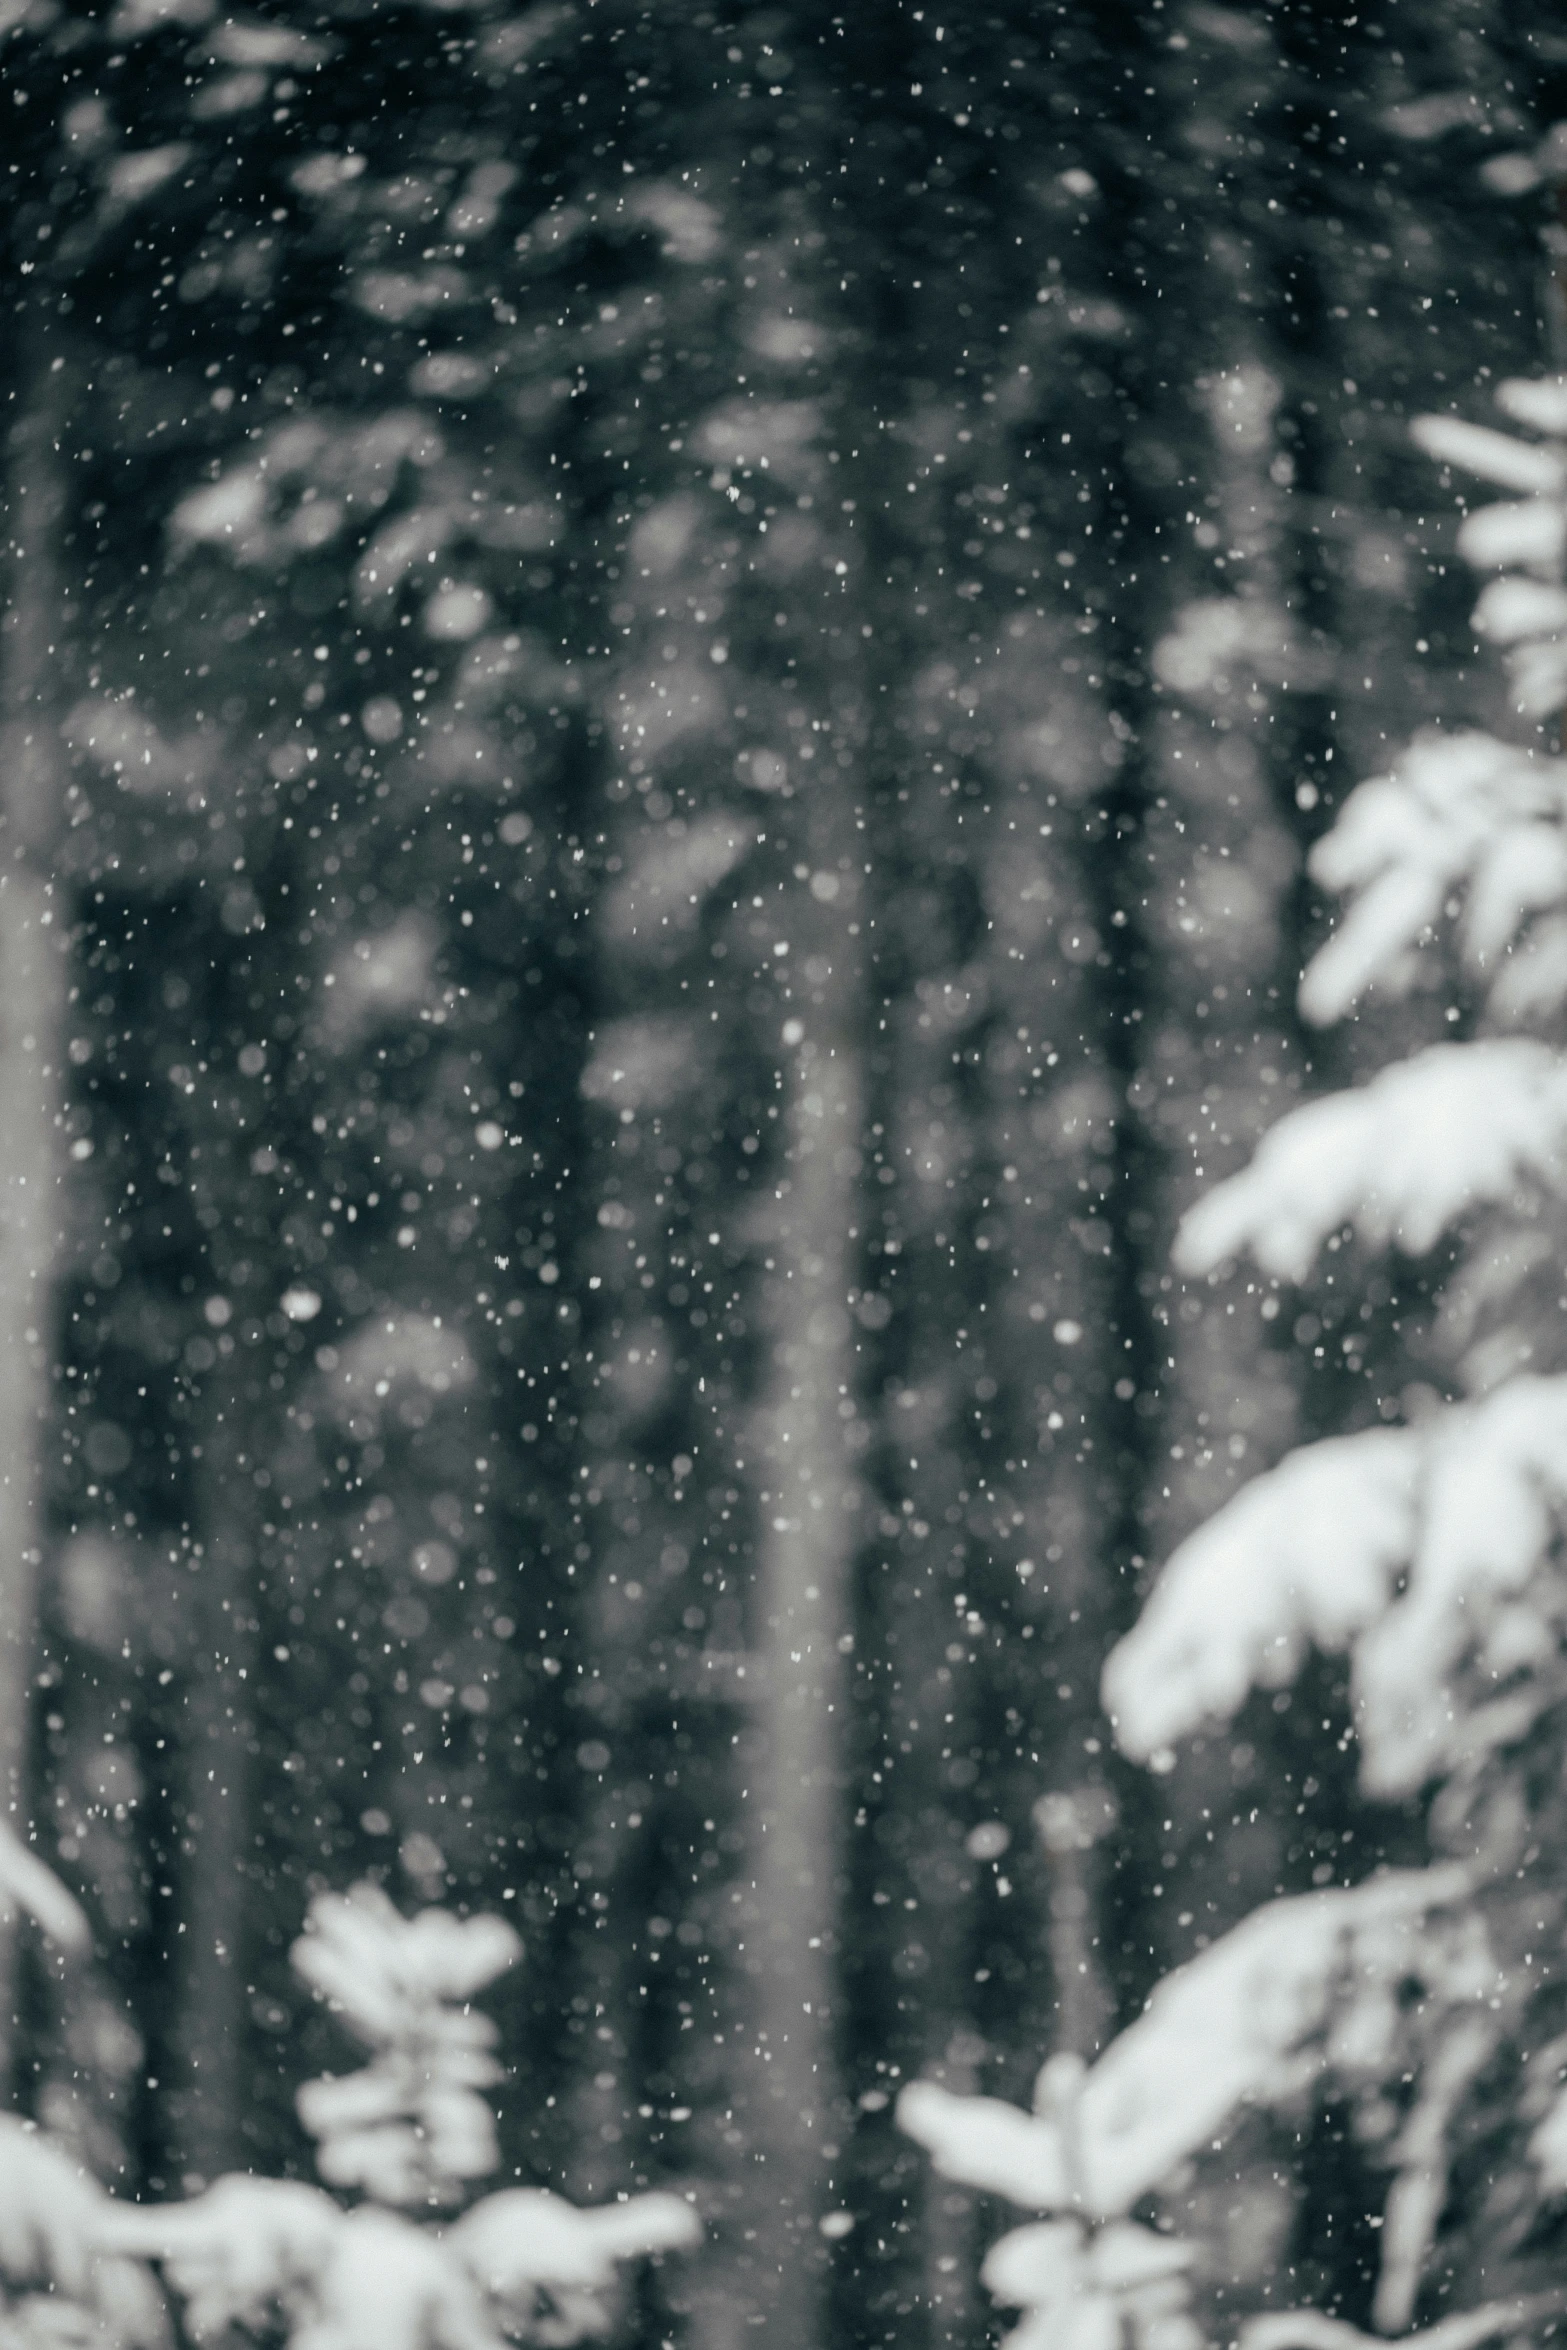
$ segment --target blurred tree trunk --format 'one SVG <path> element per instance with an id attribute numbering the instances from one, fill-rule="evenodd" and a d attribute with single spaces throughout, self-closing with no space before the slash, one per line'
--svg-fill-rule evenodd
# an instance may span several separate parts
<path id="1" fill-rule="evenodd" d="M 1279 378 L 1255 353 L 1258 339 L 1219 255 L 1208 261 L 1216 361 L 1203 403 L 1209 443 L 1192 456 L 1214 488 L 1211 500 L 1236 592 L 1198 556 L 1168 575 L 1175 601 L 1151 651 L 1157 691 L 1146 718 L 1153 876 L 1144 921 L 1167 986 L 1129 1092 L 1161 1151 L 1160 1237 L 1172 1235 L 1214 1169 L 1244 1158 L 1303 1083 L 1301 1039 L 1293 1011 L 1299 856 L 1288 815 L 1290 765 L 1300 754 L 1310 653 L 1300 640 L 1281 563 L 1281 494 L 1267 470 L 1278 450 Z M 1303 1435 L 1295 1357 L 1278 1346 L 1261 1296 L 1241 1311 L 1212 1309 L 1205 1285 L 1173 1280 L 1159 1300 L 1165 1453 L 1145 1492 L 1145 1550 L 1158 1559 Z M 1176 1894 L 1151 1926 L 1170 1965 L 1190 1956 L 1193 1936 L 1218 1933 L 1274 1884 L 1285 1858 L 1276 1830 L 1236 1809 L 1251 1769 L 1245 1746 L 1219 1741 L 1187 1758 L 1162 1792 L 1163 1843 L 1174 1847 Z M 1213 659 L 1203 649 L 1202 630 L 1227 621 L 1246 641 Z M 1217 1842 L 1208 1829 L 1214 1815 L 1229 1823 Z"/>
<path id="2" fill-rule="evenodd" d="M 189 1149 L 189 1187 L 204 1245 L 205 1326 L 215 1358 L 191 1421 L 192 1546 L 182 1748 L 181 1933 L 175 1973 L 175 2079 L 168 2103 L 173 2171 L 205 2181 L 248 2161 L 251 1949 L 247 1873 L 258 1807 L 256 1680 L 261 1525 L 255 1474 L 277 1457 L 279 1428 L 262 1372 L 264 1332 L 255 1318 L 244 1232 L 246 1139 L 212 1115 L 193 1125 L 201 1139 Z"/>
<path id="3" fill-rule="evenodd" d="M 255 1813 L 253 1783 L 254 1549 L 241 1493 L 254 1459 L 246 1450 L 244 1428 L 233 1408 L 217 1413 L 203 1436 L 198 1525 L 205 1530 L 191 1598 L 191 1648 L 185 1710 L 181 1925 L 174 2014 L 177 2083 L 168 2100 L 170 2160 L 175 2173 L 205 2183 L 244 2160 L 248 2029 L 245 1860 Z"/>
<path id="4" fill-rule="evenodd" d="M 69 923 L 52 869 L 68 783 L 59 730 L 60 635 L 67 618 L 62 552 L 68 490 L 63 450 L 74 372 L 40 345 L 31 359 L 23 409 L 10 434 L 5 466 L 7 605 L 0 631 L 0 1101 L 5 1105 L 0 1157 L 0 1801 L 25 1841 L 30 1819 L 27 1756 L 41 1558 L 41 1445 L 52 1396 L 51 1282 L 60 1245 L 60 1105 Z M 9 1932 L 0 1937 L 0 2035 L 9 2040 L 16 2022 L 15 1945 Z"/>
<path id="5" fill-rule="evenodd" d="M 811 878 L 797 886 L 780 917 L 795 986 L 784 992 L 784 1151 L 761 1236 L 763 1381 L 756 1408 L 761 1483 L 753 1635 L 764 1690 L 746 1788 L 750 1841 L 744 1944 L 749 2034 L 738 2093 L 760 2169 L 755 2256 L 767 2338 L 792 2345 L 822 2340 L 825 2248 L 816 2226 L 842 2150 L 835 1991 L 842 1902 L 846 1702 L 852 1568 L 863 1525 L 862 1490 L 849 1445 L 858 1379 L 848 1300 L 856 1286 L 862 1222 L 860 1177 L 865 1098 L 861 956 L 849 927 L 860 898 L 850 780 L 831 772 L 806 788 L 795 847 Z"/>

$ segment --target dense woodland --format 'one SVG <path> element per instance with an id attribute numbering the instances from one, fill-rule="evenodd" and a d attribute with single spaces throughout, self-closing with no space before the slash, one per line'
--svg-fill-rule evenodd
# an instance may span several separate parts
<path id="1" fill-rule="evenodd" d="M 1477 634 L 1456 532 L 1475 485 L 1410 437 L 1420 415 L 1490 419 L 1496 386 L 1564 363 L 1556 257 L 1567 29 L 1520 0 L 803 5 L 387 0 L 0 0 L 7 452 L 0 857 L 0 1719 L 14 1824 L 87 1913 L 90 1952 L 18 1926 L 4 1964 L 12 2102 L 118 2196 L 161 2206 L 232 2172 L 310 2178 L 300 2084 L 349 2063 L 342 2025 L 289 1964 L 312 1901 L 355 1885 L 515 1925 L 524 1953 L 494 1986 L 500 2176 L 590 2206 L 660 2187 L 693 2197 L 705 2239 L 638 2277 L 625 2340 L 969 2347 L 998 2338 L 978 2267 L 1007 2209 L 897 2125 L 907 2082 L 1025 2104 L 1045 2056 L 1096 2056 L 1164 1978 L 1265 1903 L 1431 1857 L 1430 1788 L 1358 1772 L 1345 1656 L 1319 1654 L 1154 1758 L 1118 1753 L 1099 1678 L 1170 1553 L 1255 1476 L 1314 1438 L 1420 1425 L 1476 1385 L 1445 1282 L 1492 1212 L 1468 1196 L 1416 1246 L 1382 1234 L 1171 1259 L 1179 1219 L 1297 1104 L 1485 1023 L 1450 957 L 1327 1028 L 1296 1000 L 1343 883 L 1306 862 L 1355 787 L 1423 727 L 1477 725 L 1553 753 Z M 1181 2174 L 1212 2341 L 1264 2304 L 1373 2323 L 1386 2157 L 1340 2095 L 1305 2091 L 1242 2150 Z M 1394 2334 L 1550 2270 L 1550 2210 L 1498 2247 L 1496 2049 L 1450 2088 L 1475 2110 L 1419 2299 L 1374 2314 Z M 1550 1233 L 1525 1266 L 1543 1312 L 1532 1368 L 1555 1369 Z M 1544 1827 L 1527 1863 L 1559 1909 L 1567 1879 Z"/>

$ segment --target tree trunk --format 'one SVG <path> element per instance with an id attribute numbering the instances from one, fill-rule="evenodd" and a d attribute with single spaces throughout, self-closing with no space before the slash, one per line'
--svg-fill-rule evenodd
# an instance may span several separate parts
<path id="1" fill-rule="evenodd" d="M 201 1435 L 196 1522 L 202 1536 L 191 1601 L 192 1639 L 187 1690 L 183 1804 L 181 1932 L 176 1960 L 175 2085 L 169 2100 L 170 2167 L 189 2193 L 245 2160 L 247 1998 L 245 1861 L 252 1824 L 255 1647 L 253 1518 L 246 1504 L 255 1457 L 259 1398 L 246 1395 L 242 1359 L 237 1351 L 212 1377 L 214 1404 Z"/>
<path id="2" fill-rule="evenodd" d="M 835 2038 L 835 1925 L 839 1914 L 850 1574 L 861 1528 L 861 1490 L 846 1437 L 857 1370 L 847 1300 L 855 1282 L 864 1079 L 856 1019 L 861 981 L 849 927 L 856 898 L 847 845 L 855 837 L 848 798 L 836 780 L 819 785 L 805 844 L 817 890 L 802 886 L 786 920 L 792 979 L 784 1028 L 787 1147 L 764 1254 L 765 1376 L 758 1411 L 761 1518 L 752 1645 L 761 1658 L 764 1699 L 748 1781 L 750 1845 L 743 1962 L 751 1988 L 741 2093 L 749 2107 L 748 2142 L 762 2166 L 754 2253 L 757 2302 L 769 2340 L 804 2347 L 823 2339 L 824 2242 L 817 2230 L 841 2150 Z"/>
<path id="3" fill-rule="evenodd" d="M 40 1562 L 40 1448 L 51 1392 L 51 1279 L 60 1243 L 59 1077 L 65 1006 L 67 921 L 51 868 L 66 781 L 58 725 L 58 641 L 63 601 L 58 552 L 67 488 L 60 448 L 70 401 L 69 370 L 40 360 L 27 407 L 10 435 L 5 484 L 9 596 L 0 635 L 0 1099 L 6 1107 L 0 1157 L 0 1802 L 24 1841 L 30 1836 L 26 1762 Z M 13 2063 L 16 2005 L 14 1940 L 0 1935 L 0 2065 Z"/>
<path id="4" fill-rule="evenodd" d="M 244 2098 L 242 2067 L 246 2026 L 243 1943 L 245 1902 L 243 1846 L 249 1821 L 250 1738 L 244 1673 L 237 1662 L 251 1647 L 243 1620 L 248 1582 L 248 1552 L 242 1536 L 211 1514 L 202 1571 L 207 1584 L 200 1603 L 201 1649 L 190 1694 L 184 1839 L 188 1868 L 177 2013 L 181 2088 L 172 2102 L 177 2165 L 187 2181 L 208 2182 L 240 2160 Z"/>

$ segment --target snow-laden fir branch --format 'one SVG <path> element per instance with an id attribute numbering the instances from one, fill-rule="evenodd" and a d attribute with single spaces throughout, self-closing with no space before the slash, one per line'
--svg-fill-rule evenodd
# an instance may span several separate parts
<path id="1" fill-rule="evenodd" d="M 1456 891 L 1463 897 L 1458 939 L 1466 965 L 1476 974 L 1494 973 L 1534 918 L 1567 898 L 1567 764 L 1473 730 L 1418 735 L 1390 774 L 1359 785 L 1308 860 L 1311 877 L 1322 888 L 1353 901 L 1308 968 L 1300 990 L 1301 1010 L 1317 1026 L 1343 1018 L 1372 990 L 1405 993 L 1420 969 L 1419 951 Z M 1558 627 L 1567 604 L 1563 590 L 1507 579 L 1488 588 L 1475 618 L 1487 634 Z M 1503 965 L 1504 1007 L 1521 985 Z M 1538 961 L 1544 941 L 1531 934 L 1528 952 Z"/>
<path id="2" fill-rule="evenodd" d="M 1087 2073 L 1074 2106 L 1075 2148 L 1068 2145 L 1060 2118 L 1048 2111 L 1030 2115 L 997 2099 L 953 2094 L 930 2082 L 910 2083 L 898 2101 L 899 2125 L 928 2149 L 941 2174 L 1041 2213 L 1077 2208 L 1094 2220 L 1123 2215 L 1196 2151 L 1213 2151 L 1248 2108 L 1295 2099 L 1332 2066 L 1356 2075 L 1375 2068 L 1397 2038 L 1400 1988 L 1434 1970 L 1448 2000 L 1485 1996 L 1494 1988 L 1494 1974 L 1466 1943 L 1456 1953 L 1428 1929 L 1434 1914 L 1462 1902 L 1473 1881 L 1463 1867 L 1446 1866 L 1424 1871 L 1390 1872 L 1356 1888 L 1327 1890 L 1271 1903 L 1157 1986 L 1142 2017 L 1120 2034 Z"/>
<path id="3" fill-rule="evenodd" d="M 1331 1095 L 1288 1114 L 1271 1129 L 1248 1167 L 1210 1191 L 1183 1220 L 1174 1253 L 1182 1271 L 1204 1274 L 1243 1252 L 1282 1280 L 1303 1281 L 1325 1239 L 1348 1223 L 1368 1245 L 1422 1255 L 1471 1207 L 1512 1201 L 1524 1185 L 1558 1193 L 1567 1188 L 1567 1065 L 1543 1043 L 1514 1038 L 1429 1048 L 1355 1089 Z"/>
<path id="4" fill-rule="evenodd" d="M 1145 1760 L 1213 1720 L 1231 1717 L 1251 1690 L 1292 1681 L 1310 1647 L 1353 1654 L 1352 1707 L 1369 1792 L 1403 1795 L 1476 1750 L 1476 1711 L 1456 1686 L 1459 1672 L 1470 1668 L 1488 1692 L 1491 1736 L 1515 1735 L 1520 1719 L 1504 1693 L 1528 1707 L 1528 1676 L 1538 1668 L 1555 1691 L 1557 1592 L 1552 1548 L 1567 1519 L 1567 1379 L 1516 1378 L 1479 1403 L 1438 1412 L 1418 1430 L 1379 1429 L 1302 1448 L 1244 1489 L 1172 1554 L 1137 1624 L 1111 1655 L 1104 1674 L 1104 1701 L 1124 1750 Z"/>

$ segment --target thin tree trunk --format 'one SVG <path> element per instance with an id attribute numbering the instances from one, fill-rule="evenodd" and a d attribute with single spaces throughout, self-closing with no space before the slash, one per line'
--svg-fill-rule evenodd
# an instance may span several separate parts
<path id="1" fill-rule="evenodd" d="M 753 2290 L 767 2340 L 804 2349 L 824 2339 L 825 2244 L 817 2229 L 841 2152 L 836 2054 L 834 1932 L 839 1913 L 850 1572 L 861 1529 L 861 1492 L 845 1433 L 857 1369 L 847 1301 L 855 1276 L 864 1078 L 856 1018 L 861 983 L 857 945 L 849 934 L 856 889 L 848 846 L 854 836 L 847 789 L 836 777 L 819 785 L 804 846 L 816 869 L 790 909 L 791 1015 L 784 1026 L 787 1150 L 764 1254 L 765 1380 L 757 1413 L 763 1485 L 753 1644 L 762 1659 L 764 1701 L 747 1789 L 751 1846 L 742 1961 L 751 1987 L 741 2086 L 749 2143 L 759 2164 Z"/>
<path id="2" fill-rule="evenodd" d="M 245 1311 L 249 1270 L 220 1237 L 235 1229 L 243 1185 L 242 1146 L 216 1122 L 199 1117 L 187 1143 L 191 1199 L 206 1235 L 204 1280 L 228 1309 L 213 1323 L 215 1358 L 191 1415 L 192 1547 L 181 1776 L 179 1931 L 174 1952 L 173 2060 L 167 2107 L 165 2166 L 191 2190 L 229 2168 L 246 2166 L 250 2129 L 248 1888 L 256 1825 L 258 1553 L 261 1535 L 255 1471 L 272 1457 L 279 1436 L 276 1409 L 265 1383 L 259 1328 Z"/>
<path id="3" fill-rule="evenodd" d="M 0 1098 L 5 1110 L 0 1156 L 0 1804 L 24 1841 L 30 1832 L 26 1764 L 40 1560 L 40 1449 L 50 1396 L 50 1283 L 60 1244 L 59 1078 L 66 988 L 64 951 L 69 927 L 51 869 L 65 786 L 57 710 L 58 642 L 63 602 L 58 549 L 67 490 L 60 445 L 70 404 L 68 369 L 40 361 L 30 403 L 10 436 L 5 483 L 8 602 L 0 632 Z M 16 2008 L 14 1939 L 6 1932 L 0 1941 L 0 2071 L 13 2061 Z"/>
<path id="4" fill-rule="evenodd" d="M 1246 345 L 1256 341 L 1223 268 L 1213 265 L 1214 312 L 1239 363 L 1206 381 L 1209 441 L 1198 460 L 1211 487 L 1228 572 L 1193 560 L 1154 656 L 1155 671 L 1176 689 L 1147 726 L 1154 878 L 1144 918 L 1166 980 L 1166 1009 L 1130 1091 L 1165 1153 L 1161 1222 L 1171 1231 L 1205 1185 L 1244 1161 L 1302 1083 L 1289 986 L 1299 960 L 1288 922 L 1298 853 L 1280 811 L 1279 768 L 1298 746 L 1307 665 L 1300 649 L 1292 654 L 1294 692 L 1281 694 L 1277 650 L 1295 625 L 1280 568 L 1283 493 L 1271 479 L 1278 384 Z M 1178 1285 L 1159 1306 L 1163 1355 L 1161 1452 L 1143 1504 L 1149 1559 L 1156 1562 L 1301 1435 L 1297 1366 L 1251 1303 L 1233 1312 L 1204 1311 L 1203 1287 Z M 1164 1964 L 1189 1957 L 1194 1934 L 1214 1935 L 1274 1888 L 1283 1859 L 1278 1829 L 1242 1810 L 1215 1837 L 1207 1825 L 1220 1784 L 1229 1803 L 1235 1766 L 1227 1744 L 1187 1757 L 1163 1790 L 1163 1842 L 1179 1856 L 1180 1902 L 1165 1898 L 1148 1923 Z M 1203 673 L 1199 662 L 1182 669 L 1182 613 L 1203 612 L 1228 575 L 1240 583 L 1227 609 L 1253 624 L 1255 649 Z"/>
<path id="5" fill-rule="evenodd" d="M 254 1667 L 253 1530 L 245 1499 L 253 1466 L 257 1399 L 243 1397 L 243 1375 L 237 1357 L 212 1377 L 221 1397 L 202 1435 L 197 1520 L 204 1537 L 192 1601 L 193 1647 L 186 1710 L 182 1925 L 176 1969 L 176 2087 L 170 2098 L 171 2165 L 190 2191 L 243 2161 L 246 2102 L 244 2062 L 249 2023 L 246 1990 L 246 1855 L 251 1825 Z"/>

